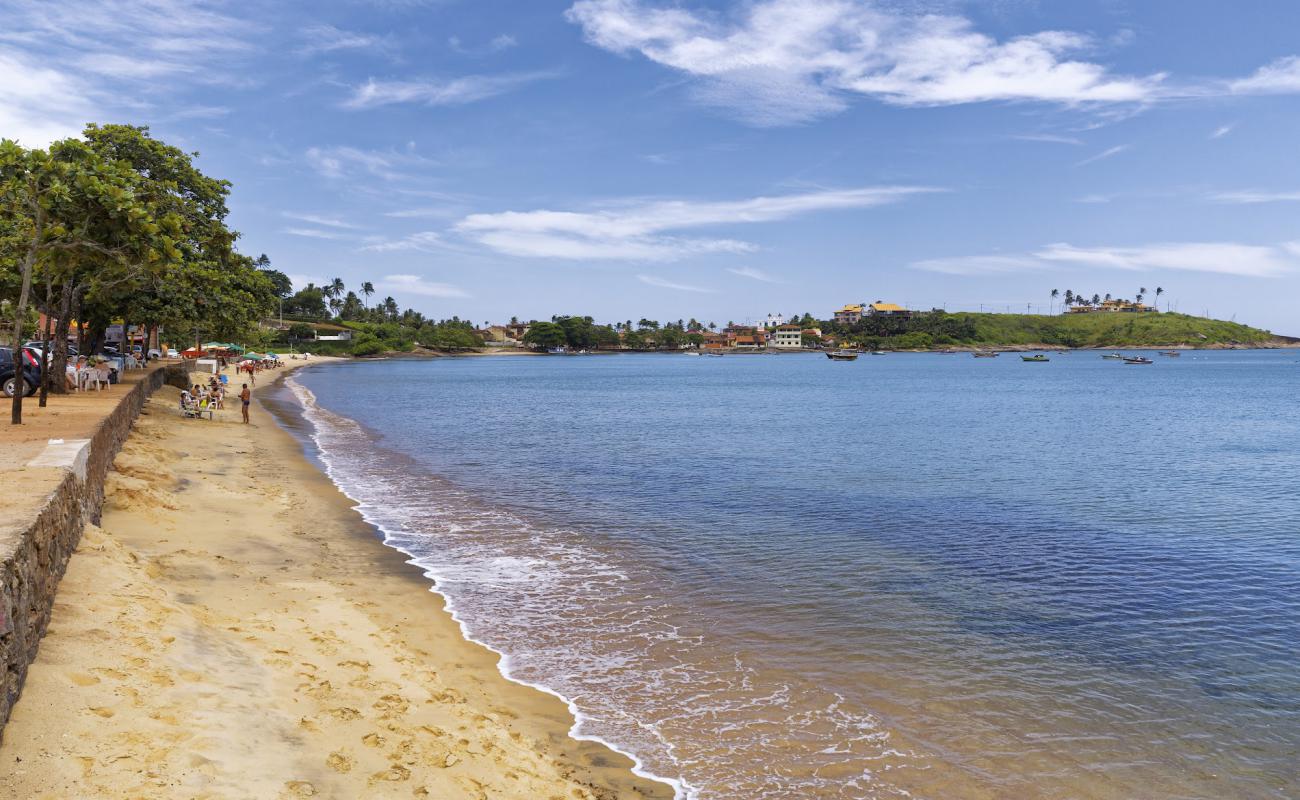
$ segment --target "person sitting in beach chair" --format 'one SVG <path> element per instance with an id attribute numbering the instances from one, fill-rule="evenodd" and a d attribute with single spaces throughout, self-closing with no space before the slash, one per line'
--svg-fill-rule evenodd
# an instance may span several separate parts
<path id="1" fill-rule="evenodd" d="M 209 402 L 196 399 L 188 390 L 182 390 L 180 400 L 180 409 L 184 417 L 199 419 L 206 413 L 209 419 L 213 419 L 213 410 Z"/>

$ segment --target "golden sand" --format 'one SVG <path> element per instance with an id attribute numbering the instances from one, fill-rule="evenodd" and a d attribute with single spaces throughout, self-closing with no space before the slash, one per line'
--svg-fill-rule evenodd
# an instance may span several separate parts
<path id="1" fill-rule="evenodd" d="M 0 796 L 18 798 L 565 798 L 671 798 L 669 787 L 632 775 L 630 760 L 600 745 L 568 738 L 573 719 L 559 699 L 501 678 L 494 653 L 466 641 L 418 571 L 380 542 L 331 483 L 302 457 L 296 442 L 254 404 L 252 425 L 240 425 L 237 399 L 213 422 L 179 417 L 176 389 L 164 388 L 151 399 L 110 475 L 102 527 L 89 527 L 60 587 L 52 622 L 0 746 Z"/>

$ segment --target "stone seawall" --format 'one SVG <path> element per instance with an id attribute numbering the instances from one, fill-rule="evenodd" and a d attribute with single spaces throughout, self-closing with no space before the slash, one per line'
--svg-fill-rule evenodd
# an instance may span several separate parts
<path id="1" fill-rule="evenodd" d="M 100 521 L 106 475 L 149 395 L 163 384 L 186 385 L 188 374 L 184 365 L 169 365 L 152 371 L 122 396 L 115 408 L 105 416 L 89 440 L 71 440 L 60 446 L 50 445 L 51 456 L 39 466 L 57 468 L 63 475 L 51 479 L 51 490 L 31 520 L 6 520 L 0 531 L 0 670 L 0 734 L 21 691 L 29 664 L 33 661 L 49 620 L 58 583 L 87 523 Z"/>

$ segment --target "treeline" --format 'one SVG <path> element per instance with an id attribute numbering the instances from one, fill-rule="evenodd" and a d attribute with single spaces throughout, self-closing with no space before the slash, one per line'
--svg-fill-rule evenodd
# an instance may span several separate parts
<path id="1" fill-rule="evenodd" d="M 192 164 L 195 156 L 151 137 L 147 126 L 87 125 L 82 138 L 57 141 L 45 149 L 27 149 L 10 140 L 0 140 L 0 297 L 15 345 L 34 337 L 53 344 L 53 361 L 42 373 L 41 404 L 48 392 L 64 392 L 63 380 L 49 380 L 64 373 L 71 322 L 76 319 L 81 352 L 96 352 L 113 319 L 154 331 L 163 326 L 171 335 L 233 339 L 243 338 L 274 308 L 277 295 L 269 275 L 234 247 L 239 235 L 225 224 L 230 183 L 205 175 Z M 12 422 L 21 422 L 22 391 L 13 398 Z M 37 331 L 35 309 L 57 322 Z"/>
<path id="2" fill-rule="evenodd" d="M 979 335 L 974 321 L 967 315 L 951 314 L 939 310 L 920 314 L 914 314 L 908 317 L 877 315 L 865 316 L 856 323 L 845 324 L 830 320 L 821 323 L 823 333 L 835 335 L 842 343 L 850 343 L 869 349 L 923 349 L 938 345 L 949 345 L 975 342 Z"/>
<path id="3" fill-rule="evenodd" d="M 375 290 L 370 281 L 362 283 L 359 292 L 348 290 L 342 279 L 337 277 L 319 288 L 313 282 L 294 293 L 289 277 L 272 268 L 268 256 L 262 255 L 255 262 L 269 277 L 280 300 L 282 313 L 298 320 L 289 326 L 283 338 L 293 345 L 314 338 L 314 329 L 305 321 L 330 322 L 355 332 L 351 343 L 322 343 L 314 346 L 320 352 L 365 356 L 394 351 L 401 352 L 410 351 L 416 346 L 449 351 L 463 350 L 481 347 L 483 342 L 471 321 L 454 316 L 449 319 L 434 320 L 413 309 L 402 310 L 390 295 L 372 306 L 369 301 Z"/>

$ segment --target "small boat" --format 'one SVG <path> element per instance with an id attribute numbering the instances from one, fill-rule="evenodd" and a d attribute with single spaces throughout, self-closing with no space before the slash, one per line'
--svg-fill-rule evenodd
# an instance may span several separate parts
<path id="1" fill-rule="evenodd" d="M 1047 362 L 1051 360 L 1046 355 L 1040 354 L 1034 354 L 1036 355 L 1029 356 L 1021 355 L 1022 361 L 1029 362 Z"/>
<path id="2" fill-rule="evenodd" d="M 1120 353 L 1110 353 L 1102 356 L 1103 359 L 1123 360 L 1126 357 Z"/>
<path id="3" fill-rule="evenodd" d="M 972 351 L 972 356 L 976 358 L 995 358 L 999 356 L 999 353 L 992 351 Z"/>
<path id="4" fill-rule="evenodd" d="M 859 353 L 855 351 L 837 350 L 839 351 L 829 351 L 825 354 L 830 360 L 849 361 L 857 360 Z"/>
<path id="5" fill-rule="evenodd" d="M 869 354 L 879 356 L 888 355 L 887 351 L 874 350 Z"/>
<path id="6" fill-rule="evenodd" d="M 722 357 L 724 354 L 720 352 L 704 352 L 702 355 L 706 357 Z"/>
<path id="7" fill-rule="evenodd" d="M 552 347 L 547 349 L 547 352 L 551 354 L 566 354 L 568 350 L 564 347 Z"/>
<path id="8" fill-rule="evenodd" d="M 683 354 L 689 356 L 700 356 L 701 354 L 700 352 L 696 351 L 688 351 Z"/>
<path id="9" fill-rule="evenodd" d="M 1124 358 L 1124 363 L 1127 364 L 1149 365 L 1154 363 L 1151 359 L 1140 356 L 1135 357 L 1128 357 Z"/>
<path id="10" fill-rule="evenodd" d="M 1161 351 L 1160 354 L 1167 357 L 1181 357 L 1181 352 L 1177 351 Z"/>

